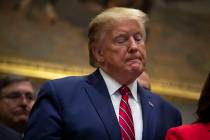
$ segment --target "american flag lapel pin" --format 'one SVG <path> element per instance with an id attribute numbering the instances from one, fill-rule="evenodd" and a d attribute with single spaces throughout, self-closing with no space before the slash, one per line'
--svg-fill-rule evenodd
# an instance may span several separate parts
<path id="1" fill-rule="evenodd" d="M 151 107 L 154 107 L 154 104 L 153 103 L 149 101 L 150 102 L 148 102 Z"/>

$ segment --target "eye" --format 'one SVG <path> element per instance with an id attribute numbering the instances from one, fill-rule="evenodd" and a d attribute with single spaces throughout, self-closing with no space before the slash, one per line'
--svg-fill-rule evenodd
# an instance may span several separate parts
<path id="1" fill-rule="evenodd" d="M 5 96 L 5 98 L 12 99 L 16 99 L 20 97 L 22 95 L 18 92 L 14 92 L 10 93 L 10 94 Z"/>
<path id="2" fill-rule="evenodd" d="M 143 40 L 143 38 L 141 34 L 140 33 L 136 33 L 134 36 L 135 41 L 139 42 Z"/>
<path id="3" fill-rule="evenodd" d="M 120 44 L 126 43 L 128 41 L 128 37 L 125 35 L 120 35 L 116 37 L 115 36 L 114 41 L 115 43 Z"/>
<path id="4" fill-rule="evenodd" d="M 36 97 L 35 96 L 33 93 L 27 93 L 25 94 L 27 99 L 30 100 L 35 100 Z"/>

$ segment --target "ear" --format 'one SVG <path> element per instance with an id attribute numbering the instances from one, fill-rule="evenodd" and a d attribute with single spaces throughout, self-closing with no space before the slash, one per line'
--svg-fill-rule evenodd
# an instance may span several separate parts
<path id="1" fill-rule="evenodd" d="M 98 47 L 93 47 L 92 49 L 92 53 L 94 56 L 94 57 L 98 63 L 100 63 L 104 62 L 104 56 L 103 49 Z"/>

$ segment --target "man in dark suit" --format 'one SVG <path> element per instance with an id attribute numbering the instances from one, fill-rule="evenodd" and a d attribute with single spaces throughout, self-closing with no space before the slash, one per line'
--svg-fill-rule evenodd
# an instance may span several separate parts
<path id="1" fill-rule="evenodd" d="M 96 16 L 90 24 L 88 33 L 89 41 L 90 64 L 97 67 L 96 71 L 89 75 L 85 76 L 68 77 L 47 82 L 41 89 L 28 123 L 28 128 L 25 134 L 24 140 L 164 140 L 165 132 L 171 127 L 181 125 L 181 117 L 179 111 L 158 96 L 143 88 L 137 83 L 138 76 L 144 71 L 146 56 L 145 41 L 146 37 L 145 28 L 145 23 L 147 18 L 145 14 L 139 10 L 127 8 L 122 8 L 116 7 L 107 10 Z"/>
<path id="2" fill-rule="evenodd" d="M 27 78 L 21 76 L 9 75 L 5 76 L 0 79 L 0 140 L 21 140 L 24 130 L 25 130 L 26 122 L 28 118 L 30 112 L 35 100 L 35 95 L 33 87 L 31 81 Z"/>

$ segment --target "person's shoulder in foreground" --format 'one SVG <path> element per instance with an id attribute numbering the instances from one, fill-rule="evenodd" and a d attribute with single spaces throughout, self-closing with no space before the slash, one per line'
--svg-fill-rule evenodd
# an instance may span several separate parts
<path id="1" fill-rule="evenodd" d="M 177 127 L 169 129 L 166 135 L 166 140 L 210 140 L 210 95 L 210 72 L 205 83 L 198 102 L 198 106 L 196 112 L 198 118 L 197 119 L 193 124 L 184 125 Z"/>
<path id="2" fill-rule="evenodd" d="M 169 129 L 169 130 L 166 136 L 166 140 L 210 140 L 210 123 L 206 124 L 202 123 L 194 123 L 192 124 L 187 124 L 173 128 Z"/>

